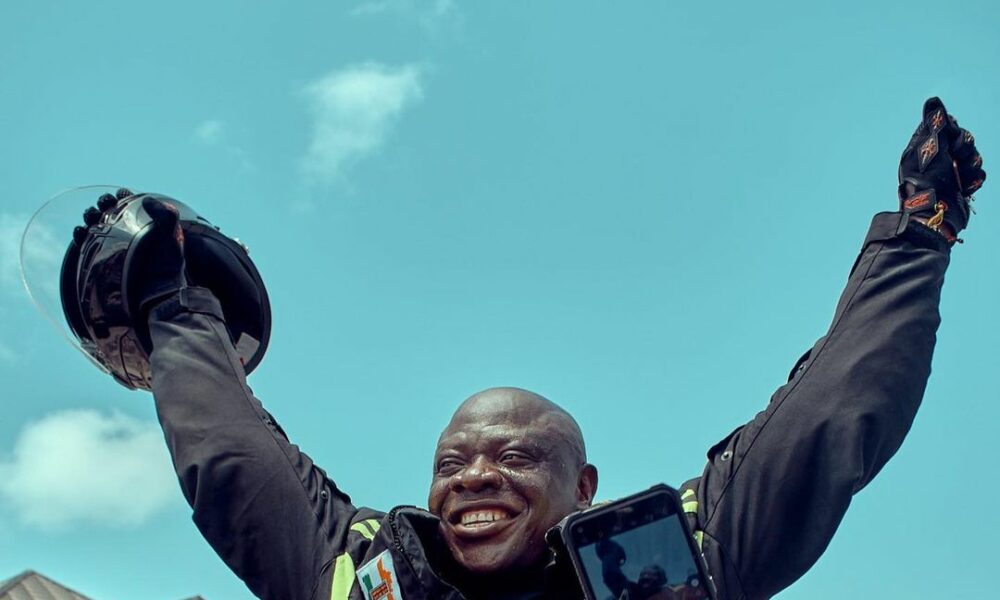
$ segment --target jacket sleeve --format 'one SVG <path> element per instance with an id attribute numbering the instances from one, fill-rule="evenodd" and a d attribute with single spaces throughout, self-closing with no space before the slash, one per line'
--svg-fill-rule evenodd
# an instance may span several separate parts
<path id="1" fill-rule="evenodd" d="M 874 477 L 898 449 L 910 427 L 923 396 L 940 319 L 938 305 L 950 249 L 941 236 L 897 213 L 877 214 L 840 299 L 830 329 L 796 365 L 788 382 L 776 391 L 767 408 L 710 450 L 708 464 L 696 485 L 698 526 L 703 532 L 703 549 L 722 599 L 769 598 L 802 576 L 824 552 L 854 495 Z"/>
<path id="2" fill-rule="evenodd" d="M 207 541 L 256 596 L 267 599 L 313 598 L 323 573 L 336 553 L 343 551 L 351 519 L 357 511 L 346 494 L 341 493 L 311 459 L 294 446 L 247 386 L 244 372 L 226 330 L 218 301 L 204 288 L 187 288 L 155 307 L 149 321 L 154 350 L 151 357 L 153 391 L 159 418 L 184 495 L 193 510 L 193 520 Z"/>

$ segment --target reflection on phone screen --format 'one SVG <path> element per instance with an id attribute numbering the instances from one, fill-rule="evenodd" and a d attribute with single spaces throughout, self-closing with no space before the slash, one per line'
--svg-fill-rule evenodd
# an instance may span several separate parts
<path id="1" fill-rule="evenodd" d="M 708 594 L 692 557 L 688 541 L 677 514 L 656 517 L 648 515 L 648 522 L 634 528 L 611 534 L 578 548 L 589 583 L 598 600 L 695 600 L 708 598 Z"/>

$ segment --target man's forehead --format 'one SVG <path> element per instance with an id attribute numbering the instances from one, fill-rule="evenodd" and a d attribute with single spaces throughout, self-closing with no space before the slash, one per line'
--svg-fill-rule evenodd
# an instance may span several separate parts
<path id="1" fill-rule="evenodd" d="M 470 423 L 486 425 L 498 425 L 511 424 L 526 425 L 542 419 L 551 419 L 553 414 L 562 411 L 554 403 L 534 393 L 515 388 L 493 388 L 474 395 L 463 402 L 454 413 L 449 426 Z"/>
<path id="2" fill-rule="evenodd" d="M 439 437 L 441 441 L 474 437 L 486 439 L 516 439 L 524 441 L 550 438 L 552 433 L 559 431 L 559 424 L 549 415 L 542 415 L 534 419 L 522 419 L 512 415 L 481 415 L 477 417 L 452 421 Z"/>
<path id="3" fill-rule="evenodd" d="M 494 388 L 475 395 L 466 400 L 455 412 L 448 426 L 441 435 L 441 442 L 457 438 L 465 438 L 469 436 L 539 438 L 551 437 L 546 433 L 555 433 L 565 427 L 566 415 L 560 408 L 546 399 L 536 394 L 515 388 Z"/>

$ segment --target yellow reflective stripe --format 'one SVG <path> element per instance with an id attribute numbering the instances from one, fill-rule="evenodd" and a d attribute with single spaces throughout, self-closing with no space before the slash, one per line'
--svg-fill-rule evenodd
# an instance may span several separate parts
<path id="1" fill-rule="evenodd" d="M 695 491 L 692 489 L 686 489 L 682 494 L 680 499 L 685 500 L 695 495 Z"/>
<path id="2" fill-rule="evenodd" d="M 694 530 L 693 534 L 699 550 L 701 550 L 703 545 L 703 537 L 704 533 L 700 530 Z"/>
<path id="3" fill-rule="evenodd" d="M 372 541 L 374 537 L 374 532 L 369 529 L 365 522 L 358 522 L 351 526 L 350 530 L 354 531 L 360 534 L 365 538 L 370 541 Z"/>
<path id="4" fill-rule="evenodd" d="M 376 519 L 369 519 L 357 522 L 350 527 L 350 530 L 354 531 L 360 534 L 368 540 L 372 541 L 375 535 L 380 530 L 380 522 Z"/>
<path id="5" fill-rule="evenodd" d="M 335 563 L 332 583 L 331 600 L 347 600 L 352 586 L 356 577 L 355 566 L 352 559 L 349 554 L 345 553 L 338 556 Z"/>
<path id="6" fill-rule="evenodd" d="M 699 504 L 697 500 L 691 500 L 693 501 L 683 502 L 682 508 L 685 513 L 697 513 Z"/>

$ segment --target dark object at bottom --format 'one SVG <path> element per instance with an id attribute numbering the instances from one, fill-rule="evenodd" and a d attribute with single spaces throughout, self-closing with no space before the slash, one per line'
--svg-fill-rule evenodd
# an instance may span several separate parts
<path id="1" fill-rule="evenodd" d="M 269 300 L 261 277 L 242 245 L 226 236 L 184 203 L 156 194 L 134 194 L 105 209 L 96 221 L 86 227 L 85 235 L 75 235 L 65 254 L 60 275 L 60 294 L 64 316 L 85 351 L 108 370 L 119 383 L 131 389 L 151 389 L 149 358 L 152 348 L 144 316 L 140 311 L 136 286 L 137 274 L 148 268 L 152 250 L 146 242 L 153 220 L 142 207 L 142 199 L 152 196 L 176 206 L 180 214 L 180 224 L 184 233 L 187 274 L 192 284 L 209 288 L 221 304 L 228 330 L 246 372 L 250 373 L 260 362 L 268 345 L 271 321 Z"/>

